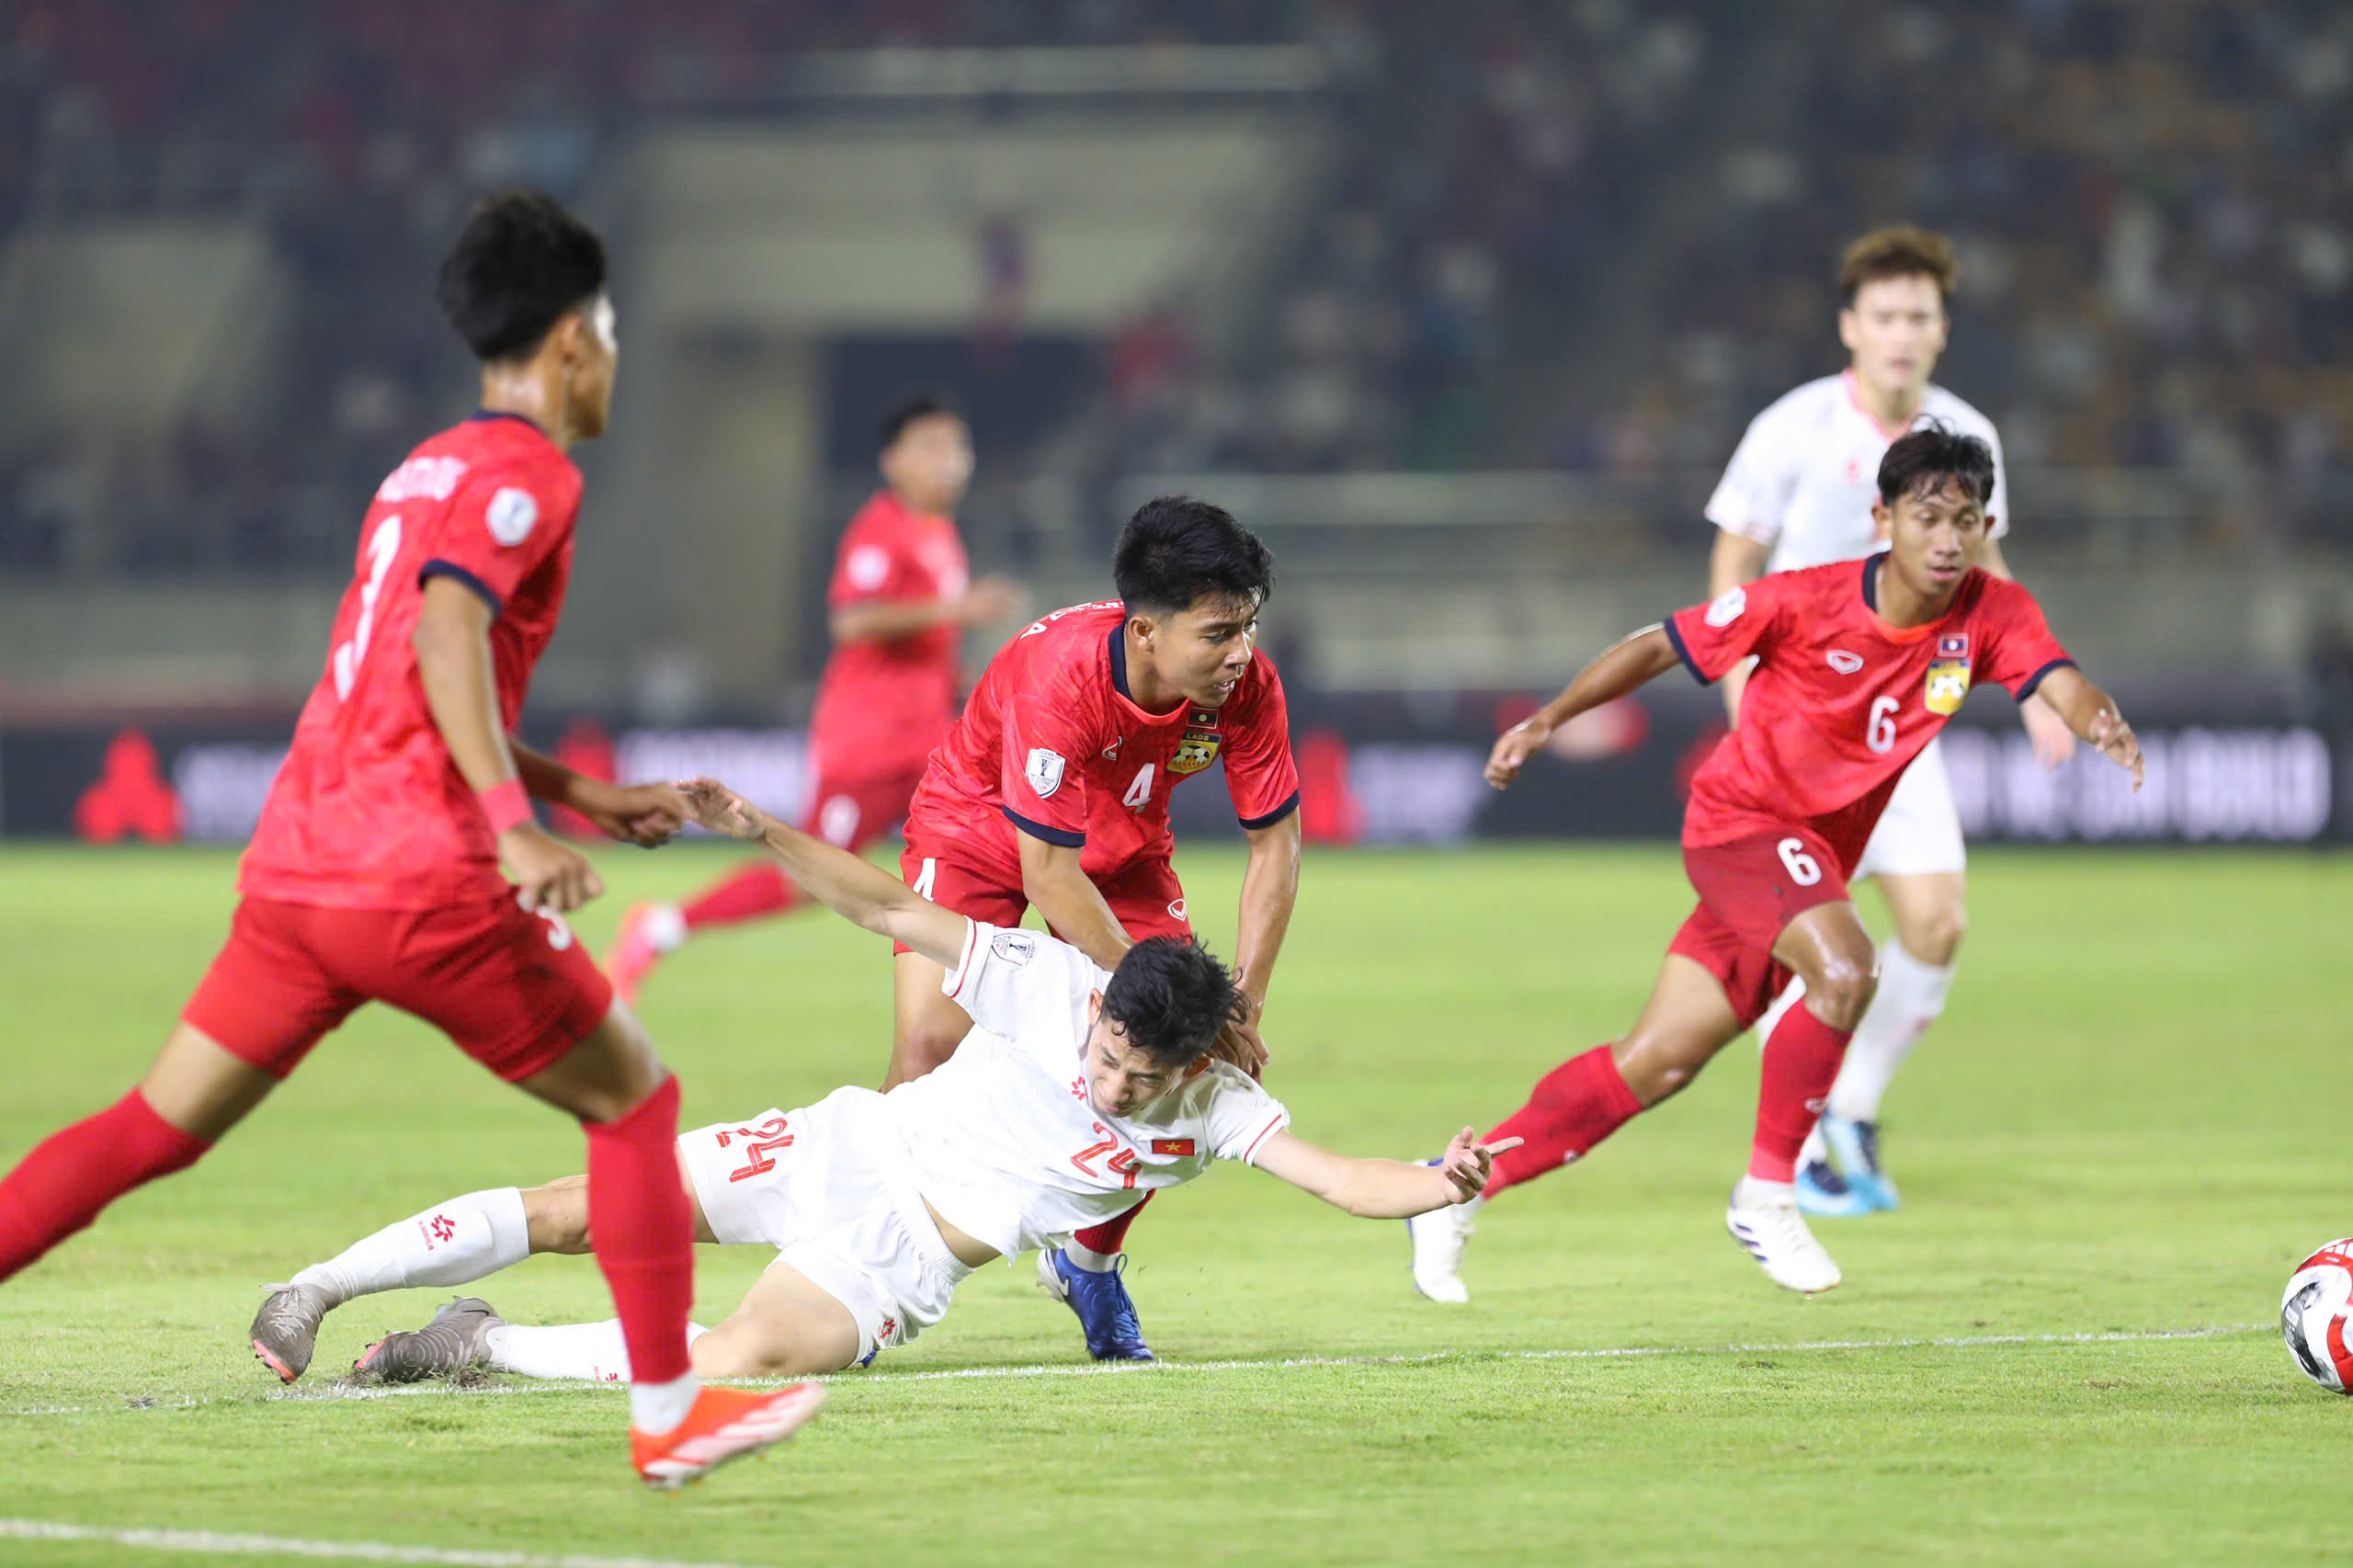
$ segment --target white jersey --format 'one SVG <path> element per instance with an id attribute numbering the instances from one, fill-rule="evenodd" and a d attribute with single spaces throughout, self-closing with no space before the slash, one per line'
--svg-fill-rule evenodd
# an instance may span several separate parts
<path id="1" fill-rule="evenodd" d="M 1766 572 L 1780 572 L 1868 556 L 1879 548 L 1871 511 L 1881 460 L 1900 431 L 1888 431 L 1862 408 L 1851 370 L 1802 384 L 1768 406 L 1752 421 L 1704 512 L 1715 527 L 1770 547 Z M 1932 383 L 1910 428 L 1933 419 L 1988 441 L 1995 457 L 1995 485 L 1987 506 L 1990 538 L 2007 533 L 2009 515 L 2001 446 L 1993 424 L 1967 403 Z"/>
<path id="2" fill-rule="evenodd" d="M 1289 1119 L 1287 1109 L 1242 1071 L 1218 1061 L 1127 1118 L 1114 1118 L 1092 1106 L 1082 1072 L 1091 994 L 1106 990 L 1111 978 L 1074 948 L 1037 932 L 972 922 L 961 963 L 946 976 L 942 988 L 976 1023 L 947 1063 L 882 1096 L 906 1140 L 915 1188 L 946 1221 L 1007 1256 L 1116 1216 L 1139 1202 L 1142 1192 L 1190 1181 L 1218 1157 L 1247 1162 Z"/>

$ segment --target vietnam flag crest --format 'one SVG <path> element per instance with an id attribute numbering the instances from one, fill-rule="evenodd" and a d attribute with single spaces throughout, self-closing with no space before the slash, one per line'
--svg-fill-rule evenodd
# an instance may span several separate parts
<path id="1" fill-rule="evenodd" d="M 1179 1157 L 1193 1157 L 1196 1153 L 1196 1142 L 1190 1138 L 1157 1138 L 1151 1141 L 1151 1153 L 1156 1156 Z"/>

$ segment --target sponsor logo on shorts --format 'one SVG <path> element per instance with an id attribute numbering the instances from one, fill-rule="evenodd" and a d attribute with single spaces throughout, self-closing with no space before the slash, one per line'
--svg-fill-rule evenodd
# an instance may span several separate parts
<path id="1" fill-rule="evenodd" d="M 1861 670 L 1865 662 L 1860 656 L 1842 649 L 1832 649 L 1825 653 L 1826 661 L 1832 669 L 1842 675 L 1853 675 Z"/>
<path id="2" fill-rule="evenodd" d="M 1025 767 L 1025 778 L 1035 794 L 1041 799 L 1050 797 L 1060 789 L 1067 764 L 1061 755 L 1050 749 L 1038 748 L 1029 751 Z"/>

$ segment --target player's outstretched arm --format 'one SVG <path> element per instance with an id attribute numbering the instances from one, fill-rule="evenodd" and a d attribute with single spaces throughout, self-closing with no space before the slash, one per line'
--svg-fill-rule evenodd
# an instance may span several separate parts
<path id="1" fill-rule="evenodd" d="M 1478 1142 L 1473 1129 L 1466 1126 L 1455 1136 L 1437 1165 L 1341 1155 L 1300 1139 L 1286 1130 L 1268 1136 L 1253 1161 L 1259 1168 L 1358 1217 L 1401 1220 L 1478 1197 L 1491 1175 L 1493 1155 L 1520 1146 L 1517 1137 L 1488 1144 Z"/>
<path id="2" fill-rule="evenodd" d="M 764 846 L 801 890 L 856 925 L 895 940 L 950 970 L 961 962 L 971 924 L 965 917 L 932 903 L 873 864 L 776 820 L 715 780 L 699 778 L 677 785 L 695 822 L 707 830 Z"/>
<path id="3" fill-rule="evenodd" d="M 2034 693 L 2051 704 L 2071 731 L 2132 774 L 2135 790 L 2144 780 L 2144 765 L 2136 737 L 2112 697 L 2086 678 L 2074 665 L 2063 665 L 2047 673 Z"/>
<path id="4" fill-rule="evenodd" d="M 609 838 L 651 848 L 665 843 L 685 826 L 689 816 L 676 786 L 667 782 L 621 785 L 588 777 L 509 736 L 509 744 L 521 779 L 529 796 L 576 811 Z"/>
<path id="5" fill-rule="evenodd" d="M 1501 790 L 1514 781 L 1523 767 L 1563 722 L 1632 691 L 1678 664 L 1678 656 L 1662 624 L 1654 624 L 1629 635 L 1587 665 L 1560 695 L 1498 739 L 1484 773 L 1491 786 Z"/>

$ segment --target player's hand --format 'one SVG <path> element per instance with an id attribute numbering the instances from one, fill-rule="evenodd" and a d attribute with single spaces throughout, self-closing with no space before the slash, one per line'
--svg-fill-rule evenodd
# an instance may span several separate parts
<path id="1" fill-rule="evenodd" d="M 1271 1055 L 1257 1028 L 1257 1019 L 1263 1006 L 1245 996 L 1245 1014 L 1221 1030 L 1211 1048 L 1211 1054 L 1241 1069 L 1255 1080 L 1260 1078 Z"/>
<path id="2" fill-rule="evenodd" d="M 741 840 L 751 841 L 762 838 L 767 827 L 760 812 L 722 783 L 705 777 L 681 782 L 677 787 L 694 823 L 709 831 Z"/>
<path id="3" fill-rule="evenodd" d="M 1505 732 L 1495 744 L 1484 770 L 1485 780 L 1495 789 L 1503 790 L 1515 781 L 1525 763 L 1543 746 L 1552 734 L 1552 727 L 1540 718 L 1532 717 Z"/>
<path id="4" fill-rule="evenodd" d="M 997 575 L 987 575 L 975 580 L 969 585 L 959 605 L 960 618 L 968 626 L 983 626 L 1008 621 L 1019 618 L 1025 597 L 1023 586 L 1013 579 Z"/>
<path id="5" fill-rule="evenodd" d="M 519 902 L 526 912 L 546 910 L 563 915 L 576 909 L 605 891 L 600 878 L 584 855 L 552 838 L 534 824 L 523 824 L 499 834 L 497 841 L 499 858 L 518 892 Z"/>
<path id="6" fill-rule="evenodd" d="M 1464 1203 L 1483 1193 L 1491 1176 L 1493 1156 L 1520 1146 L 1524 1141 L 1518 1137 L 1506 1138 L 1492 1144 L 1479 1142 L 1474 1129 L 1466 1125 L 1450 1142 L 1438 1168 L 1453 1191 L 1449 1202 Z"/>
<path id="7" fill-rule="evenodd" d="M 2145 767 L 2136 735 L 2120 714 L 2103 707 L 2094 715 L 2089 727 L 2091 741 L 2099 751 L 2132 773 L 2134 791 L 2138 791 L 2144 782 Z"/>
<path id="8" fill-rule="evenodd" d="M 2053 770 L 2070 759 L 2075 751 L 2077 739 L 2055 709 L 2036 694 L 2020 706 L 2021 719 L 2030 738 L 2035 757 L 2045 771 Z"/>
<path id="9" fill-rule="evenodd" d="M 585 779 L 575 791 L 572 806 L 608 837 L 650 848 L 665 843 L 692 820 L 685 800 L 676 786 L 663 782 L 622 787 Z"/>

